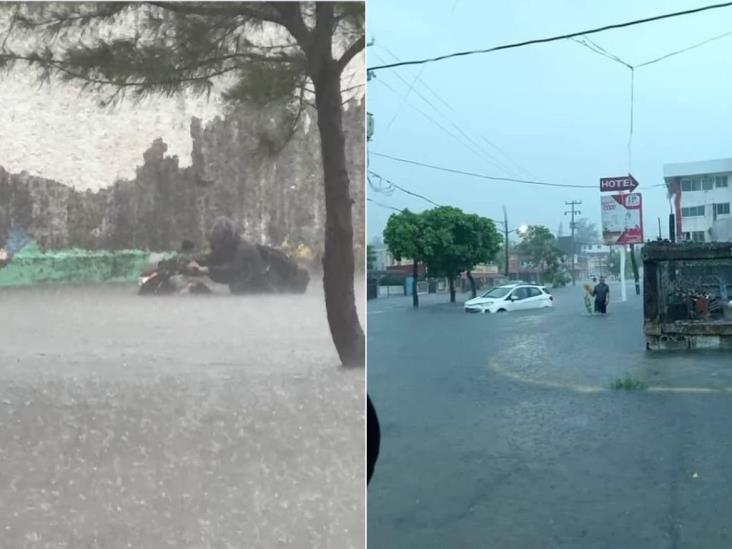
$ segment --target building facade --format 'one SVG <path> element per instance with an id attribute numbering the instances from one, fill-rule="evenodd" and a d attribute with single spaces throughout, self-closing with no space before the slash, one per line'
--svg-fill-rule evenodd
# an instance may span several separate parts
<path id="1" fill-rule="evenodd" d="M 610 247 L 602 244 L 589 244 L 581 246 L 580 252 L 581 256 L 584 260 L 584 269 L 581 273 L 580 279 L 587 279 L 591 277 L 600 277 L 598 276 L 608 277 L 610 274 L 608 267 L 608 260 L 611 249 Z"/>
<path id="2" fill-rule="evenodd" d="M 669 164 L 663 166 L 664 178 L 669 194 L 673 199 L 677 239 L 703 242 L 732 240 L 730 229 L 732 194 L 732 158 L 696 162 Z"/>

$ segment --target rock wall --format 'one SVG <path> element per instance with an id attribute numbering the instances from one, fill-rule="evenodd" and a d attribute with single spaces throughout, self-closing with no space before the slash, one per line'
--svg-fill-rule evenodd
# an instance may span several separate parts
<path id="1" fill-rule="evenodd" d="M 206 229 L 216 215 L 228 215 L 240 221 L 250 239 L 291 250 L 303 244 L 315 252 L 316 259 L 322 252 L 325 216 L 319 136 L 314 112 L 307 106 L 294 123 L 296 113 L 282 103 L 264 109 L 243 106 L 224 117 L 215 119 L 204 127 L 200 120 L 194 118 L 191 123 L 191 137 L 193 141 L 192 166 L 181 168 L 177 157 L 166 156 L 167 145 L 158 138 L 143 155 L 143 163 L 137 170 L 135 180 L 118 182 L 97 192 L 79 192 L 66 185 L 22 173 L 11 174 L 0 168 L 0 239 L 15 224 L 29 231 L 42 247 L 54 249 L 74 247 L 115 250 L 128 249 L 168 250 L 177 248 L 184 237 L 204 247 Z M 363 104 L 347 104 L 344 119 L 353 205 L 355 252 L 359 266 L 363 259 L 364 241 L 364 221 L 365 137 Z"/>

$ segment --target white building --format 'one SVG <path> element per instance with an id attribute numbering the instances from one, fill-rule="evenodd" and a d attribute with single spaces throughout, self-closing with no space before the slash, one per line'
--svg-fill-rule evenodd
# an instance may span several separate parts
<path id="1" fill-rule="evenodd" d="M 582 278 L 588 278 L 591 276 L 609 276 L 608 261 L 609 255 L 611 250 L 610 246 L 602 244 L 583 244 L 580 248 L 580 254 L 585 263 L 586 273 L 582 273 Z"/>
<path id="2" fill-rule="evenodd" d="M 676 221 L 676 239 L 698 241 L 702 242 L 716 240 L 732 240 L 730 217 L 730 205 L 732 201 L 732 158 L 685 163 L 667 164 L 663 167 L 664 177 L 669 194 L 673 199 Z"/>

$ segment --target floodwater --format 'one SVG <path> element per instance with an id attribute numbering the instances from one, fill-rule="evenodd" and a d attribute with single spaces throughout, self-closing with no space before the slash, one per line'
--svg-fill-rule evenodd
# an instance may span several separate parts
<path id="1" fill-rule="evenodd" d="M 374 548 L 417 547 L 423 549 L 457 547 L 590 549 L 623 548 L 732 548 L 729 514 L 732 509 L 732 443 L 729 436 L 729 419 L 732 414 L 732 372 L 730 354 L 717 352 L 649 353 L 644 348 L 642 299 L 628 285 L 628 301 L 620 302 L 618 285 L 613 285 L 608 316 L 586 314 L 581 287 L 554 290 L 555 308 L 493 315 L 465 314 L 461 301 L 451 306 L 445 295 L 425 297 L 419 310 L 413 311 L 408 297 L 369 301 L 369 390 L 382 426 L 380 455 L 368 492 L 369 546 Z M 612 390 L 610 384 L 627 376 L 646 385 L 644 390 Z"/>
<path id="2" fill-rule="evenodd" d="M 364 371 L 340 368 L 327 325 L 320 281 L 315 277 L 306 296 L 217 296 L 138 297 L 130 286 L 52 286 L 0 290 L 0 536 L 2 548 L 123 548 L 364 547 Z"/>

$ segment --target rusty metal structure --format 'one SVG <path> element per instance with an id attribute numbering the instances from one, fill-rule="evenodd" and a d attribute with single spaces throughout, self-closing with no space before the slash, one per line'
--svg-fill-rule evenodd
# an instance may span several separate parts
<path id="1" fill-rule="evenodd" d="M 644 328 L 647 349 L 652 351 L 702 349 L 732 349 L 732 243 L 726 242 L 705 243 L 657 241 L 648 243 L 643 247 L 644 281 Z"/>

